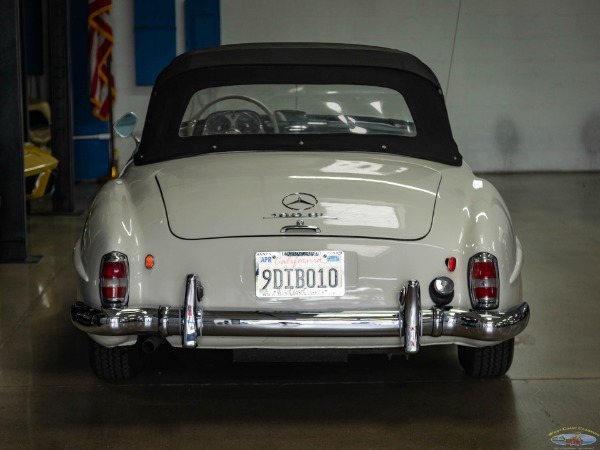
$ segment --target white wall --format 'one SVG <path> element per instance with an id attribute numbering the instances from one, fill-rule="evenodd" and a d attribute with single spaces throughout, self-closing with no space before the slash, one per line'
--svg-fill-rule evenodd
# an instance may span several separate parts
<path id="1" fill-rule="evenodd" d="M 297 41 L 361 43 L 396 48 L 415 54 L 435 70 L 445 91 L 455 138 L 465 159 L 477 171 L 569 170 L 600 170 L 600 0 L 244 0 L 221 0 L 221 28 L 223 44 L 246 42 Z M 136 87 L 133 42 L 133 0 L 113 1 L 112 19 L 115 37 L 114 68 L 117 91 L 115 116 L 133 109 L 144 119 L 150 92 L 149 87 Z M 176 0 L 178 23 L 178 51 L 183 49 L 183 0 Z M 131 142 L 117 141 L 121 156 L 121 166 L 131 152 Z"/>

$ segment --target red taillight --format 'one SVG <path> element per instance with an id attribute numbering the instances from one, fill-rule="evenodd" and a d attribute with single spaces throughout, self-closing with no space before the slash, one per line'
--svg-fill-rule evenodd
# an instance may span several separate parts
<path id="1" fill-rule="evenodd" d="M 486 310 L 499 308 L 499 285 L 500 284 L 497 259 L 492 255 L 488 253 L 479 253 L 471 258 L 469 264 L 469 283 L 472 306 L 476 309 L 482 309 Z"/>
<path id="2" fill-rule="evenodd" d="M 479 300 L 497 299 L 497 288 L 495 287 L 475 287 L 474 289 L 475 297 Z"/>
<path id="3" fill-rule="evenodd" d="M 496 267 L 494 261 L 474 261 L 472 269 L 472 277 L 475 279 L 481 279 L 496 278 Z"/>
<path id="4" fill-rule="evenodd" d="M 118 252 L 112 252 L 103 256 L 100 269 L 100 289 L 102 305 L 105 307 L 123 307 L 127 305 L 128 299 L 129 276 L 128 271 L 128 261 L 126 255 Z"/>

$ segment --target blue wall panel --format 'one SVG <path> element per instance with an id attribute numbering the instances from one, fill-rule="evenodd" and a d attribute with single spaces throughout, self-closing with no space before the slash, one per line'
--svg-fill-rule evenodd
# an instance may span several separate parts
<path id="1" fill-rule="evenodd" d="M 175 5 L 174 0 L 135 0 L 135 42 L 136 64 L 136 85 L 153 85 L 157 75 L 176 55 L 176 36 Z"/>
<path id="2" fill-rule="evenodd" d="M 219 0 L 186 0 L 185 6 L 186 28 L 186 50 L 191 50 L 220 45 L 220 4 Z"/>

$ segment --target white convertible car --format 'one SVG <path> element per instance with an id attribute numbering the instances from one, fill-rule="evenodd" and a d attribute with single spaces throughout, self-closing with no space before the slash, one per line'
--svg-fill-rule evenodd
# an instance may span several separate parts
<path id="1" fill-rule="evenodd" d="M 129 379 L 141 369 L 142 353 L 163 343 L 190 349 L 268 349 L 291 354 L 301 350 L 370 351 L 416 353 L 424 346 L 444 344 L 458 345 L 458 360 L 468 375 L 502 376 L 512 363 L 515 336 L 527 326 L 530 307 L 522 300 L 521 271 L 523 256 L 505 204 L 493 185 L 475 176 L 463 161 L 452 136 L 440 84 L 430 69 L 414 56 L 395 50 L 365 46 L 322 44 L 255 44 L 226 46 L 187 53 L 175 59 L 159 76 L 153 89 L 142 136 L 134 156 L 118 179 L 108 182 L 95 198 L 73 256 L 79 280 L 78 300 L 71 308 L 72 323 L 90 337 L 91 369 L 103 380 Z M 130 113 L 117 122 L 114 129 L 124 137 L 132 133 L 136 117 Z"/>

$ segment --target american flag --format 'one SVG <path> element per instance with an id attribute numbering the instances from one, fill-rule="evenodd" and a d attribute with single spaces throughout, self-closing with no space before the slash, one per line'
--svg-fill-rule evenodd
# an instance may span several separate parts
<path id="1" fill-rule="evenodd" d="M 108 121 L 115 98 L 115 91 L 113 79 L 110 70 L 110 62 L 113 45 L 113 37 L 110 22 L 110 11 L 112 7 L 112 0 L 88 0 L 88 9 L 89 13 L 88 20 L 89 27 L 88 42 L 90 69 L 90 100 L 92 104 L 92 114 L 103 121 Z"/>

